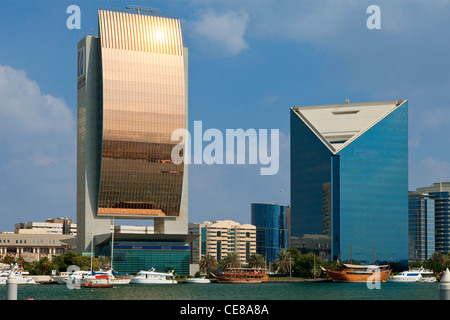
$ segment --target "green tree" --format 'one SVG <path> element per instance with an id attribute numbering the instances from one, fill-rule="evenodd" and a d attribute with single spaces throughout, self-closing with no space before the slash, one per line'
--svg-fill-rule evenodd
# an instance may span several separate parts
<path id="1" fill-rule="evenodd" d="M 209 274 L 210 271 L 216 269 L 218 266 L 218 264 L 215 258 L 209 254 L 205 254 L 201 259 L 199 264 L 200 270 L 200 272 L 207 274 Z"/>
<path id="2" fill-rule="evenodd" d="M 295 263 L 293 268 L 295 275 L 300 277 L 307 278 L 319 277 L 322 273 L 320 266 L 323 262 L 313 254 L 309 253 L 310 254 L 305 254 L 298 257 L 297 261 Z"/>
<path id="3" fill-rule="evenodd" d="M 241 265 L 239 254 L 238 254 L 235 252 L 230 252 L 232 253 L 228 253 L 227 256 L 219 261 L 219 265 L 223 268 L 225 269 L 230 268 L 239 268 Z"/>
<path id="4" fill-rule="evenodd" d="M 91 270 L 91 256 L 83 256 L 79 253 L 70 251 L 62 255 L 55 257 L 53 260 L 55 267 L 60 272 L 68 271 L 67 270 L 68 267 L 73 265 L 78 267 L 82 270 Z M 100 270 L 98 269 L 110 260 L 102 256 L 92 259 L 92 270 Z"/>
<path id="5" fill-rule="evenodd" d="M 43 257 L 38 261 L 35 268 L 39 270 L 41 274 L 45 275 L 50 268 L 51 268 L 52 264 L 48 257 Z"/>
<path id="6" fill-rule="evenodd" d="M 57 269 L 61 272 L 65 272 L 69 266 L 74 265 L 79 267 L 83 270 L 85 266 L 86 260 L 87 259 L 83 259 L 82 255 L 80 253 L 72 252 L 74 251 L 70 251 L 62 255 L 58 256 L 53 259 L 54 263 L 59 267 Z M 88 257 L 89 261 L 88 265 L 90 270 L 90 257 Z"/>
<path id="7" fill-rule="evenodd" d="M 293 259 L 292 254 L 289 250 L 285 249 L 283 249 L 277 253 L 277 259 L 273 262 L 272 267 L 275 271 L 280 273 L 284 275 L 290 274 L 291 269 L 294 264 L 294 260 Z"/>
<path id="8" fill-rule="evenodd" d="M 11 256 L 7 255 L 3 258 L 3 263 L 7 264 L 11 264 L 15 263 L 15 259 Z"/>
<path id="9" fill-rule="evenodd" d="M 111 265 L 111 261 L 110 257 L 104 256 L 99 256 L 97 259 L 98 262 L 100 267 L 103 268 L 109 268 Z"/>
<path id="10" fill-rule="evenodd" d="M 439 252 L 435 252 L 429 260 L 425 263 L 425 267 L 428 269 L 433 270 L 434 274 L 438 274 L 444 271 L 445 271 L 446 267 L 450 264 L 450 260 L 447 255 L 443 255 L 443 254 Z"/>
<path id="11" fill-rule="evenodd" d="M 254 254 L 249 257 L 249 259 L 248 266 L 251 268 L 265 268 L 266 266 L 266 262 L 264 258 L 261 254 Z"/>
<path id="12" fill-rule="evenodd" d="M 293 261 L 296 262 L 300 257 L 302 255 L 299 249 L 295 247 L 291 247 L 293 248 L 286 249 L 291 253 Z"/>

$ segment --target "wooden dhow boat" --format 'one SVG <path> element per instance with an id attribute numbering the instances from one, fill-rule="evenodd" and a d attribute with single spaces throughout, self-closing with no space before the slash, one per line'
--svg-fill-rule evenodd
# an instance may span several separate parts
<path id="1" fill-rule="evenodd" d="M 320 268 L 335 282 L 363 282 L 372 281 L 386 282 L 391 272 L 389 265 L 383 265 L 379 266 L 375 265 L 363 265 L 347 264 L 343 264 L 339 266 L 337 270 L 327 270 L 321 266 Z"/>
<path id="2" fill-rule="evenodd" d="M 222 272 L 217 276 L 211 273 L 216 279 L 220 283 L 260 283 L 264 281 L 268 281 L 268 277 L 267 273 L 265 269 L 253 268 L 229 268 Z"/>

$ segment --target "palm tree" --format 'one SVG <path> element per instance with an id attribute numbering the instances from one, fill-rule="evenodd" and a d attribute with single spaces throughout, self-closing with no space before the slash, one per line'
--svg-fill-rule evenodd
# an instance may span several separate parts
<path id="1" fill-rule="evenodd" d="M 235 252 L 230 252 L 232 253 L 228 253 L 226 257 L 220 260 L 219 264 L 225 269 L 228 268 L 239 268 L 241 265 L 240 258 L 239 254 Z"/>
<path id="2" fill-rule="evenodd" d="M 248 266 L 251 268 L 265 268 L 266 266 L 266 262 L 264 258 L 261 254 L 254 254 L 249 257 L 249 259 Z"/>
<path id="3" fill-rule="evenodd" d="M 277 270 L 283 275 L 289 273 L 293 265 L 294 264 L 293 259 L 291 252 L 286 249 L 283 249 L 277 254 L 278 258 L 274 261 L 273 265 L 275 270 Z"/>
<path id="4" fill-rule="evenodd" d="M 6 264 L 12 264 L 16 261 L 15 260 L 12 256 L 7 255 L 3 258 L 3 262 Z"/>
<path id="5" fill-rule="evenodd" d="M 200 270 L 200 272 L 207 274 L 211 270 L 216 269 L 218 265 L 216 259 L 212 256 L 209 254 L 205 254 L 201 259 L 199 264 Z"/>
<path id="6" fill-rule="evenodd" d="M 38 263 L 38 267 L 41 271 L 44 276 L 49 268 L 50 268 L 52 264 L 48 257 L 44 257 L 40 259 Z"/>

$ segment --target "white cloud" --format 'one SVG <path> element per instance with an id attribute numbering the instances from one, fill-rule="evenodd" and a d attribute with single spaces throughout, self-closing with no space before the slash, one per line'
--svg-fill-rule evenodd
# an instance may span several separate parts
<path id="1" fill-rule="evenodd" d="M 239 12 L 229 11 L 221 13 L 217 13 L 211 9 L 207 9 L 202 11 L 197 20 L 193 21 L 185 21 L 188 32 L 195 40 L 199 44 L 206 50 L 212 51 L 214 54 L 221 53 L 229 55 L 237 55 L 249 47 L 244 37 L 249 19 L 249 15 L 244 11 Z"/>
<path id="2" fill-rule="evenodd" d="M 40 221 L 53 216 L 75 217 L 76 145 L 76 129 L 74 116 L 64 100 L 42 93 L 38 83 L 29 79 L 24 71 L 7 66 L 0 66 L 0 201 L 1 205 L 0 210 L 3 231 L 11 231 L 17 222 Z"/>
<path id="3" fill-rule="evenodd" d="M 2 102 L 0 105 L 0 125 L 2 132 L 6 129 L 11 130 L 11 125 L 16 130 L 22 130 L 30 133 L 57 132 L 62 132 L 67 133 L 74 129 L 74 125 L 72 113 L 63 100 L 46 94 L 42 94 L 39 85 L 34 81 L 28 79 L 24 71 L 14 69 L 8 66 L 0 66 L 0 98 Z"/>
<path id="4" fill-rule="evenodd" d="M 265 94 L 262 98 L 261 102 L 264 104 L 269 105 L 273 104 L 277 101 L 279 100 L 280 96 L 277 94 Z"/>

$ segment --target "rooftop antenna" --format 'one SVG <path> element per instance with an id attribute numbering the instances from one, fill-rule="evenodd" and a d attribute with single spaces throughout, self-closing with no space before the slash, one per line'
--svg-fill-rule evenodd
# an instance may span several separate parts
<path id="1" fill-rule="evenodd" d="M 154 13 L 159 13 L 163 12 L 156 8 L 145 7 L 132 5 L 129 5 L 124 8 L 128 9 L 132 9 L 136 10 L 137 14 L 140 14 L 141 12 Z"/>

